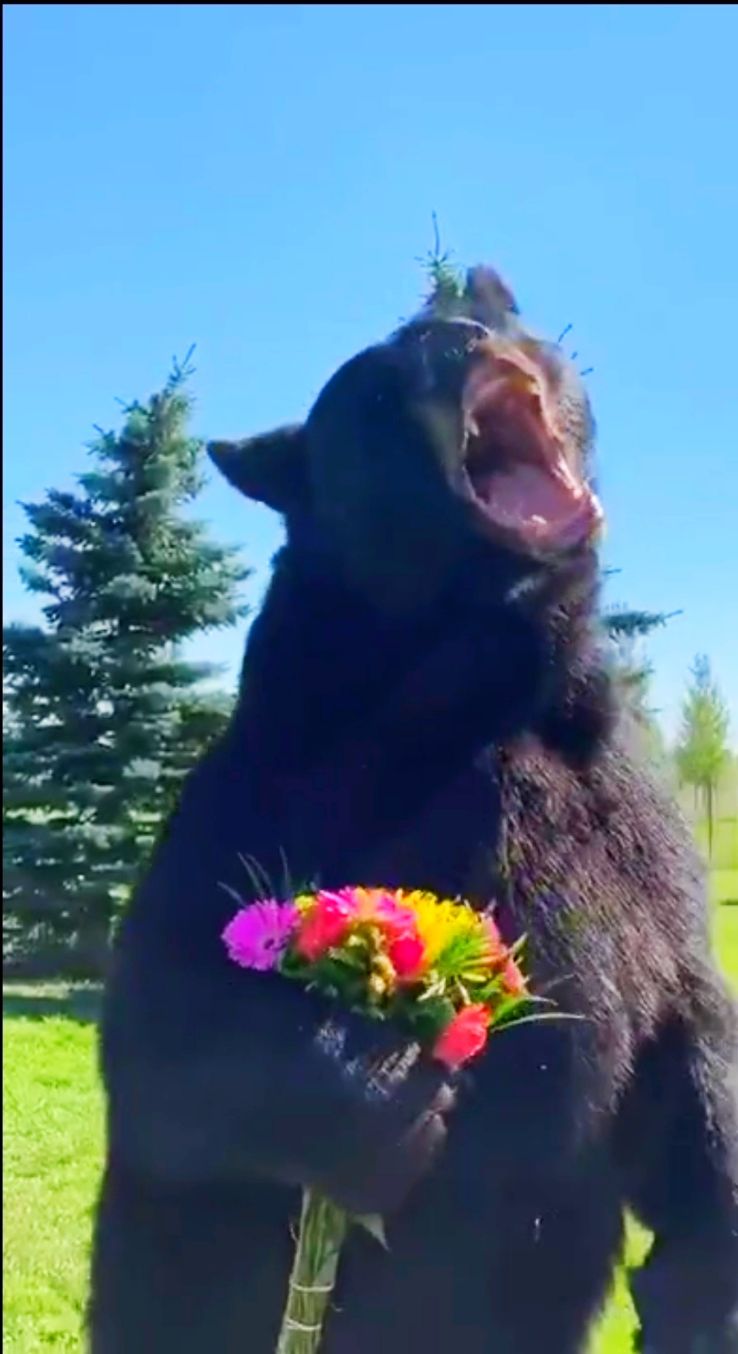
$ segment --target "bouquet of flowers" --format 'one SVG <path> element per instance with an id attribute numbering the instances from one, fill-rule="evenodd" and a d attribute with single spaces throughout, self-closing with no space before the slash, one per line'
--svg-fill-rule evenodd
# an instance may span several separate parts
<path id="1" fill-rule="evenodd" d="M 481 1052 L 491 1032 L 519 1016 L 531 998 L 517 959 L 524 939 L 507 948 L 490 913 L 479 913 L 467 902 L 441 900 L 431 893 L 353 887 L 298 895 L 289 901 L 266 899 L 241 908 L 227 925 L 222 937 L 231 961 L 247 969 L 277 972 L 373 1018 L 396 1020 L 431 1056 L 455 1070 Z M 352 1219 L 340 1208 L 311 1189 L 305 1190 L 287 1301 L 277 1348 L 279 1354 L 313 1354 L 318 1348 L 329 1298 L 335 1283 L 340 1250 Z M 383 1241 L 381 1219 L 354 1219 Z"/>

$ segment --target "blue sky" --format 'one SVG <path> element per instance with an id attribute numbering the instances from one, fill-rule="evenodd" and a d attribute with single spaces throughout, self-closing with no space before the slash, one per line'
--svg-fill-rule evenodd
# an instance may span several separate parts
<path id="1" fill-rule="evenodd" d="M 553 337 L 569 322 L 599 418 L 600 482 L 609 518 L 606 560 L 622 570 L 610 588 L 610 600 L 683 613 L 653 640 L 654 699 L 671 731 L 693 654 L 707 651 L 732 712 L 733 742 L 738 738 L 738 649 L 734 623 L 738 585 L 738 442 L 735 429 L 738 202 L 737 7 L 728 5 L 301 5 L 23 5 L 5 7 L 5 605 L 8 618 L 36 614 L 16 578 L 19 499 L 33 499 L 82 470 L 93 423 L 116 425 L 120 398 L 144 397 L 163 380 L 172 356 L 197 343 L 194 430 L 205 436 L 241 435 L 301 416 L 334 366 L 414 310 L 423 280 L 416 259 L 432 245 L 432 211 L 459 263 L 489 260 L 512 282 L 528 317 Z M 257 604 L 280 536 L 278 521 L 212 479 L 200 504 L 218 537 L 241 543 L 256 572 L 247 594 Z M 242 634 L 208 636 L 198 647 L 234 668 L 241 656 Z"/>

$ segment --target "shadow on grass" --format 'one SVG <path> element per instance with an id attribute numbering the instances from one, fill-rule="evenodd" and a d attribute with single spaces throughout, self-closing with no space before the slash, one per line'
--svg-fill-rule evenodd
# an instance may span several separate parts
<path id="1" fill-rule="evenodd" d="M 3 984 L 3 1018 L 41 1019 L 52 1017 L 62 1017 L 83 1024 L 93 1024 L 99 1022 L 102 1002 L 102 986 L 89 984 L 79 985 L 60 983 L 16 983 L 8 982 Z"/>

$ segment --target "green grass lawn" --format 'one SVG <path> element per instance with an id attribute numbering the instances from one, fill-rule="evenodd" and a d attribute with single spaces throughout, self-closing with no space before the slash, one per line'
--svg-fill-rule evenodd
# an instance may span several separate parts
<path id="1" fill-rule="evenodd" d="M 649 1243 L 648 1234 L 631 1221 L 628 1229 L 625 1262 L 618 1274 L 608 1309 L 593 1342 L 592 1354 L 631 1354 L 636 1323 L 627 1285 L 626 1272 L 628 1266 L 637 1266 L 645 1256 Z M 716 905 L 714 935 L 716 949 L 724 968 L 738 990 L 738 868 L 711 871 L 711 892 Z M 733 831 L 738 835 L 738 825 L 732 820 Z"/>
<path id="2" fill-rule="evenodd" d="M 97 1184 L 102 1141 L 102 1101 L 95 1071 L 95 1036 L 96 994 L 88 989 L 14 985 L 4 991 L 4 1117 L 4 1251 L 5 1307 L 4 1348 L 10 1354 L 38 1354 L 39 1350 L 79 1351 L 91 1217 Z M 738 987 L 738 867 L 713 871 L 716 943 L 723 963 Z M 593 1354 L 631 1354 L 634 1319 L 622 1270 L 605 1318 L 593 1342 Z M 629 1234 L 626 1263 L 637 1264 L 647 1246 L 647 1237 L 634 1227 Z"/>

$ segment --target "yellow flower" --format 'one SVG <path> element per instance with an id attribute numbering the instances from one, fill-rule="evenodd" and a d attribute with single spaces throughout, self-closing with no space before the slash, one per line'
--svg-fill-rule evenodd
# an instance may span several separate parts
<path id="1" fill-rule="evenodd" d="M 440 900 L 433 894 L 421 891 L 406 893 L 398 891 L 398 900 L 415 913 L 419 935 L 424 945 L 427 965 L 432 968 L 439 956 L 451 942 L 463 936 L 476 934 L 480 928 L 479 918 L 470 905 L 449 900 Z"/>

